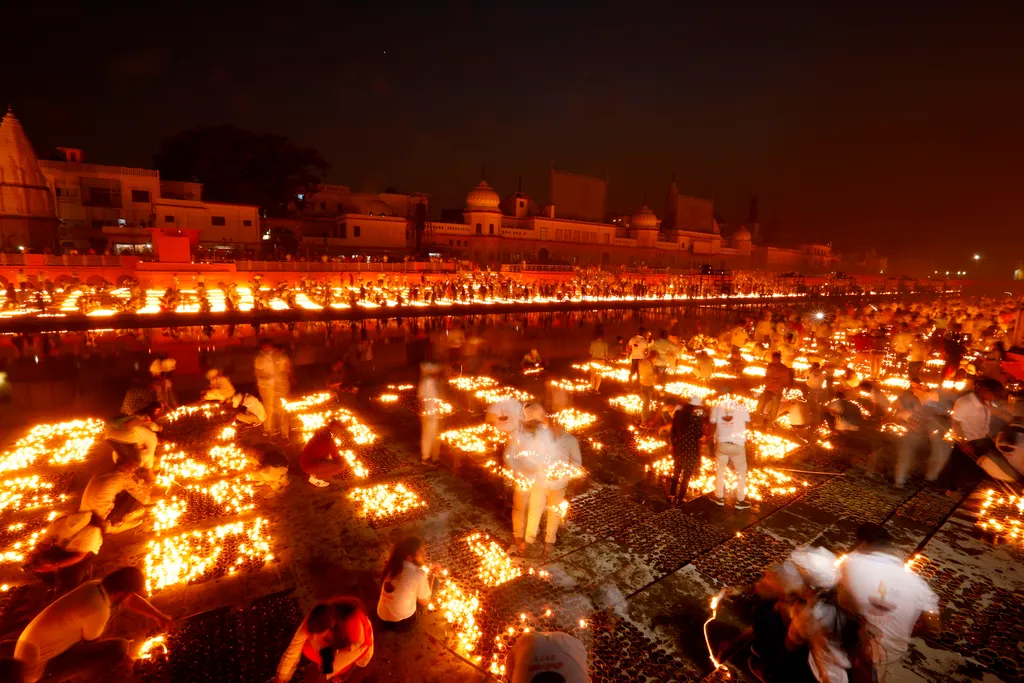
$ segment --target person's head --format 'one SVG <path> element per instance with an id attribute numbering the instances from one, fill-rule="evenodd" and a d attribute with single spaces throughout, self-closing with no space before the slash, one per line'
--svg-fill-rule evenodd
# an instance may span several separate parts
<path id="1" fill-rule="evenodd" d="M 365 613 L 362 603 L 356 598 L 352 597 L 344 597 L 332 601 L 335 631 L 335 648 L 342 649 L 346 647 L 351 643 L 344 642 L 346 639 L 344 635 L 349 631 L 345 628 L 336 628 L 345 625 L 357 619 L 361 614 Z"/>
<path id="2" fill-rule="evenodd" d="M 780 352 L 776 351 L 777 352 L 773 352 L 771 358 L 773 363 L 780 363 L 782 357 Z"/>
<path id="3" fill-rule="evenodd" d="M 163 407 L 159 402 L 155 401 L 143 406 L 140 410 L 135 411 L 135 415 L 142 417 L 146 417 L 150 419 L 156 419 L 163 413 Z"/>
<path id="4" fill-rule="evenodd" d="M 306 621 L 306 629 L 309 634 L 322 634 L 330 631 L 333 627 L 336 620 L 333 605 L 321 603 L 313 607 L 307 616 Z"/>
<path id="5" fill-rule="evenodd" d="M 660 338 L 664 339 L 668 339 L 668 334 L 667 330 L 661 330 L 660 333 Z"/>
<path id="6" fill-rule="evenodd" d="M 975 392 L 981 401 L 988 403 L 996 399 L 1002 393 L 1003 385 L 997 380 L 988 377 L 984 377 L 977 380 L 975 384 Z"/>
<path id="7" fill-rule="evenodd" d="M 537 356 L 539 355 L 539 351 L 535 348 L 531 348 L 530 351 L 530 355 L 533 356 Z"/>
<path id="8" fill-rule="evenodd" d="M 820 363 L 816 361 L 815 361 L 811 363 L 810 370 L 815 371 L 816 371 L 820 369 Z"/>
<path id="9" fill-rule="evenodd" d="M 218 369 L 211 369 L 206 372 L 206 377 L 208 380 L 212 380 L 220 374 Z"/>
<path id="10" fill-rule="evenodd" d="M 639 333 L 640 335 L 644 335 L 646 333 L 646 329 L 644 327 L 640 327 L 639 329 Z"/>
<path id="11" fill-rule="evenodd" d="M 20 681 L 24 680 L 26 673 L 25 665 L 19 659 L 9 658 L 0 658 L 0 680 L 5 681 Z"/>
<path id="12" fill-rule="evenodd" d="M 887 530 L 879 524 L 871 523 L 865 523 L 856 529 L 856 539 L 859 549 L 868 552 L 887 552 L 891 547 L 891 538 Z"/>
<path id="13" fill-rule="evenodd" d="M 546 423 L 547 419 L 547 415 L 543 406 L 537 403 L 529 403 L 524 406 L 524 423 L 531 426 L 534 424 L 541 425 Z"/>
<path id="14" fill-rule="evenodd" d="M 130 474 L 135 472 L 141 465 L 141 461 L 137 456 L 135 457 L 120 455 L 114 465 L 114 470 L 116 471 Z"/>
<path id="15" fill-rule="evenodd" d="M 410 562 L 421 567 L 426 561 L 425 545 L 421 539 L 413 535 L 402 539 L 395 544 L 385 564 L 383 575 L 386 582 L 402 572 L 405 562 Z"/>
<path id="16" fill-rule="evenodd" d="M 137 567 L 128 566 L 118 569 L 103 578 L 101 584 L 113 604 L 118 604 L 131 594 L 141 594 L 145 589 L 145 578 L 143 572 Z"/>
<path id="17" fill-rule="evenodd" d="M 543 671 L 535 675 L 530 679 L 530 683 L 566 683 L 566 679 L 559 673 L 552 671 Z"/>

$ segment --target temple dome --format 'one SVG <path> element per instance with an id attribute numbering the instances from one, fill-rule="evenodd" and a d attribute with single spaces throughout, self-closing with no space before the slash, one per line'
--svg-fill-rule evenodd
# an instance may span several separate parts
<path id="1" fill-rule="evenodd" d="M 659 225 L 659 220 L 653 211 L 644 205 L 632 215 L 630 225 L 630 230 L 657 230 Z"/>
<path id="2" fill-rule="evenodd" d="M 363 206 L 363 213 L 371 215 L 390 216 L 394 213 L 391 207 L 385 202 L 378 197 L 374 197 Z"/>
<path id="3" fill-rule="evenodd" d="M 487 182 L 482 180 L 467 196 L 466 201 L 466 210 L 473 211 L 499 211 L 499 207 L 501 200 L 497 192 L 487 184 Z"/>

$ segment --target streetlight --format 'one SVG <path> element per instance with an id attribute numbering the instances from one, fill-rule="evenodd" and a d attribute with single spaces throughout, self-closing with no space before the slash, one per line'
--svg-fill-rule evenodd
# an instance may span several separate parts
<path id="1" fill-rule="evenodd" d="M 973 260 L 975 261 L 979 261 L 981 259 L 981 255 L 979 253 L 975 253 L 973 256 Z"/>

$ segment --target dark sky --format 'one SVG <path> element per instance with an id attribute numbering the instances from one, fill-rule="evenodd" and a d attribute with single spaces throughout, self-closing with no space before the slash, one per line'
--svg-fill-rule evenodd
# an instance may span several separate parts
<path id="1" fill-rule="evenodd" d="M 53 145 L 82 147 L 93 162 L 148 166 L 161 137 L 184 128 L 227 122 L 259 132 L 276 132 L 317 148 L 331 164 L 329 180 L 372 192 L 390 187 L 433 194 L 433 211 L 460 206 L 482 171 L 502 195 L 514 191 L 519 173 L 526 191 L 545 203 L 549 161 L 562 169 L 610 177 L 609 209 L 632 210 L 647 196 L 659 214 L 672 172 L 682 193 L 714 198 L 724 220 L 743 221 L 751 195 L 760 195 L 762 224 L 774 218 L 784 241 L 822 240 L 847 248 L 875 247 L 893 256 L 918 252 L 937 257 L 948 268 L 968 267 L 969 253 L 980 251 L 989 274 L 1001 274 L 1024 255 L 1024 125 L 1024 3 L 828 3 L 515 3 L 296 2 L 218 6 L 213 3 L 26 3 L 5 13 L 4 57 L 0 61 L 0 95 L 11 103 L 40 154 Z"/>

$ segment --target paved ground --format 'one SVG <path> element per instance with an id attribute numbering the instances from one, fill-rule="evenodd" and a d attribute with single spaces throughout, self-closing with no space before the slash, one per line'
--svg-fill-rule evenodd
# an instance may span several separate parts
<path id="1" fill-rule="evenodd" d="M 733 680 L 755 680 L 744 668 L 746 653 L 742 635 L 751 601 L 742 593 L 769 564 L 782 559 L 799 544 L 816 543 L 841 553 L 851 550 L 855 527 L 865 521 L 884 522 L 907 557 L 919 551 L 924 557 L 915 564 L 941 596 L 946 627 L 936 638 L 916 639 L 902 666 L 890 673 L 890 681 L 1020 680 L 1024 631 L 1024 580 L 1021 545 L 996 544 L 974 525 L 986 485 L 960 501 L 913 480 L 902 492 L 890 488 L 885 460 L 843 443 L 830 452 L 807 446 L 786 459 L 786 467 L 819 473 L 798 475 L 809 484 L 792 494 L 772 496 L 745 512 L 719 508 L 701 497 L 669 509 L 657 484 L 647 480 L 623 414 L 609 408 L 604 398 L 624 392 L 613 384 L 604 385 L 605 397 L 577 396 L 577 406 L 600 416 L 597 425 L 581 433 L 606 445 L 598 452 L 581 437 L 589 477 L 573 499 L 554 555 L 542 566 L 536 553 L 526 559 L 524 576 L 492 588 L 475 578 L 477 559 L 466 551 L 465 536 L 481 530 L 505 545 L 509 541 L 508 490 L 481 468 L 446 451 L 442 469 L 418 465 L 418 423 L 406 399 L 387 405 L 377 402 L 375 389 L 342 400 L 380 436 L 374 445 L 354 449 L 370 471 L 371 483 L 404 481 L 430 506 L 396 524 L 374 527 L 361 519 L 346 492 L 355 481 L 350 477 L 318 490 L 296 475 L 282 492 L 262 495 L 253 513 L 269 519 L 274 559 L 259 570 L 159 591 L 153 602 L 180 619 L 170 637 L 169 660 L 136 664 L 135 680 L 267 681 L 297 621 L 316 599 L 340 593 L 358 594 L 373 610 L 379 590 L 379 572 L 390 542 L 410 532 L 427 539 L 432 561 L 443 563 L 466 588 L 479 590 L 481 638 L 472 652 L 461 652 L 440 613 L 425 615 L 410 634 L 378 633 L 374 660 L 350 681 L 479 681 L 487 678 L 486 665 L 513 639 L 501 636 L 509 626 L 571 630 L 588 645 L 596 681 L 690 681 L 723 679 L 726 668 Z M 10 564 L 0 566 L 0 577 L 16 587 L 0 595 L 0 638 L 13 637 L 45 597 Z M 149 523 L 106 544 L 98 571 L 142 560 L 151 531 Z M 714 672 L 702 630 L 712 596 L 729 591 L 708 634 L 726 667 Z M 147 635 L 143 624 L 119 614 L 113 628 L 140 640 Z M 220 427 L 214 423 L 182 428 L 199 445 Z M 480 423 L 481 415 L 460 409 L 445 427 Z M 182 529 L 204 528 L 234 519 L 221 517 L 199 521 Z M 541 380 L 518 383 L 541 395 Z M 263 438 L 248 434 L 242 439 L 257 448 Z M 457 407 L 480 409 L 453 394 Z"/>

